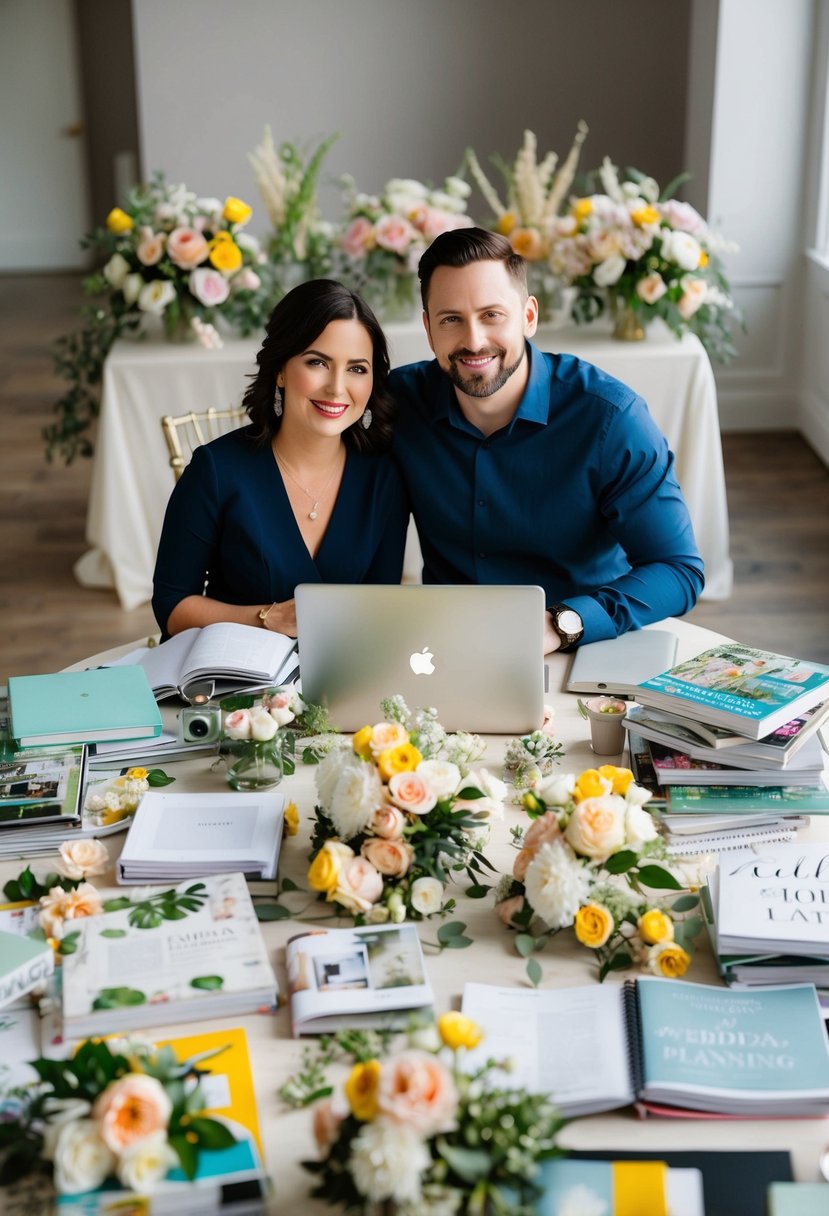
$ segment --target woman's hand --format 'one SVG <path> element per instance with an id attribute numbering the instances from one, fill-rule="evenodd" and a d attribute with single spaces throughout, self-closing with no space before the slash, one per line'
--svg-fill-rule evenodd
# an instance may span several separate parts
<path id="1" fill-rule="evenodd" d="M 263 626 L 267 629 L 293 637 L 297 636 L 296 612 L 294 598 L 280 603 L 276 602 L 264 611 L 264 615 L 261 619 Z"/>

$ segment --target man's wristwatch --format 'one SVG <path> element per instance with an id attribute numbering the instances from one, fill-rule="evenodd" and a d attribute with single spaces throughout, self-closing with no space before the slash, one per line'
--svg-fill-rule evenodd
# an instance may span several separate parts
<path id="1" fill-rule="evenodd" d="M 548 608 L 552 621 L 553 628 L 560 638 L 563 648 L 571 646 L 578 642 L 582 637 L 585 630 L 581 616 L 575 610 L 564 604 L 555 604 Z"/>

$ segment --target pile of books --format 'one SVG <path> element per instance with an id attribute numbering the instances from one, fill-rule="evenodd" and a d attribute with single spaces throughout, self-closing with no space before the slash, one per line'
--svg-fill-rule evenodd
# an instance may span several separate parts
<path id="1" fill-rule="evenodd" d="M 829 847 L 825 843 L 794 843 L 773 844 L 762 848 L 740 850 L 721 860 L 703 892 L 703 905 L 713 952 L 721 974 L 729 986 L 756 989 L 794 981 L 816 985 L 823 1005 L 829 1006 Z"/>
<path id="2" fill-rule="evenodd" d="M 792 838 L 808 814 L 829 812 L 821 727 L 829 721 L 829 667 L 733 643 L 724 643 L 639 684 L 635 693 L 637 704 L 626 716 L 632 767 L 638 780 L 654 792 L 653 806 L 660 810 L 674 852 L 698 852 Z"/>

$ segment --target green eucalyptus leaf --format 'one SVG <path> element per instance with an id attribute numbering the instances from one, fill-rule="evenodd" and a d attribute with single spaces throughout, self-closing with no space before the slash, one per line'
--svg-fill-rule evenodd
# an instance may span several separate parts
<path id="1" fill-rule="evenodd" d="M 698 906 L 699 902 L 699 896 L 694 894 L 684 894 L 675 900 L 671 905 L 671 910 L 678 913 L 689 911 Z"/>
<path id="2" fill-rule="evenodd" d="M 257 902 L 254 906 L 257 918 L 260 922 L 266 922 L 280 920 L 289 919 L 292 915 L 289 909 L 277 903 L 269 904 L 263 904 Z"/>
<path id="3" fill-rule="evenodd" d="M 486 897 L 491 888 L 483 884 L 474 884 L 465 889 L 465 894 L 472 899 L 481 899 Z"/>
<path id="4" fill-rule="evenodd" d="M 527 961 L 526 968 L 526 973 L 531 983 L 534 987 L 538 987 L 543 975 L 542 968 L 540 964 L 536 958 L 531 958 Z"/>
<path id="5" fill-rule="evenodd" d="M 638 867 L 637 875 L 640 881 L 645 885 L 653 889 L 682 890 L 682 885 L 675 877 L 662 867 L 654 864 L 646 864 Z"/>
<path id="6" fill-rule="evenodd" d="M 533 935 L 526 933 L 518 933 L 515 938 L 515 946 L 518 953 L 525 958 L 532 954 L 536 949 L 536 939 Z"/>

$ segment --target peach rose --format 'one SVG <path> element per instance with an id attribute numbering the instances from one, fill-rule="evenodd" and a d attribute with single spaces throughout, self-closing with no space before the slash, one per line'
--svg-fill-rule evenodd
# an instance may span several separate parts
<path id="1" fill-rule="evenodd" d="M 163 257 L 166 239 L 163 233 L 155 234 L 151 228 L 141 229 L 141 238 L 136 248 L 136 256 L 141 263 L 146 266 L 152 266 L 157 264 Z"/>
<path id="2" fill-rule="evenodd" d="M 395 840 L 400 838 L 406 822 L 404 815 L 396 806 L 384 806 L 377 809 L 369 825 L 369 830 L 379 837 L 389 840 Z"/>
<path id="3" fill-rule="evenodd" d="M 230 286 L 225 276 L 216 270 L 204 267 L 192 271 L 188 280 L 188 286 L 191 293 L 206 307 L 217 307 L 226 301 L 230 293 Z"/>
<path id="4" fill-rule="evenodd" d="M 370 861 L 361 856 L 356 856 L 344 863 L 339 873 L 337 887 L 332 893 L 328 895 L 328 899 L 336 901 L 354 913 L 368 911 L 383 893 L 383 877 Z"/>
<path id="5" fill-rule="evenodd" d="M 378 1105 L 381 1112 L 394 1122 L 410 1127 L 422 1136 L 430 1136 L 438 1132 L 451 1130 L 455 1125 L 455 1113 L 459 1099 L 455 1085 L 447 1068 L 436 1056 L 422 1051 L 410 1050 L 393 1057 L 383 1069 L 378 1094 Z"/>
<path id="6" fill-rule="evenodd" d="M 565 838 L 577 854 L 602 862 L 625 843 L 625 801 L 617 795 L 607 795 L 603 797 L 585 799 L 576 806 L 564 832 Z"/>
<path id="7" fill-rule="evenodd" d="M 360 853 L 382 874 L 391 877 L 401 877 L 407 873 L 414 857 L 414 851 L 411 845 L 401 840 L 391 840 L 375 838 L 364 841 Z"/>
<path id="8" fill-rule="evenodd" d="M 95 1102 L 92 1113 L 94 1119 L 99 1120 L 101 1139 L 116 1155 L 130 1145 L 138 1142 L 160 1131 L 166 1131 L 172 1109 L 172 1101 L 161 1084 L 156 1078 L 140 1073 L 129 1073 L 108 1085 Z"/>
<path id="9" fill-rule="evenodd" d="M 177 227 L 170 232 L 167 239 L 167 253 L 173 263 L 183 270 L 190 270 L 206 260 L 209 252 L 209 246 L 203 235 L 194 228 L 186 227 Z"/>
<path id="10" fill-rule="evenodd" d="M 516 858 L 513 869 L 514 877 L 519 881 L 523 881 L 529 864 L 535 856 L 542 844 L 551 842 L 560 836 L 561 832 L 556 814 L 552 811 L 547 811 L 533 822 L 525 835 L 523 845 Z"/>
<path id="11" fill-rule="evenodd" d="M 374 225 L 366 217 L 357 217 L 349 226 L 341 239 L 340 245 L 346 253 L 352 257 L 364 256 L 367 251 L 375 246 Z"/>
<path id="12" fill-rule="evenodd" d="M 390 797 L 397 806 L 408 813 L 419 815 L 428 813 L 435 807 L 437 800 L 427 781 L 418 772 L 396 772 L 390 779 L 388 787 Z"/>
<path id="13" fill-rule="evenodd" d="M 102 842 L 96 839 L 85 839 L 76 841 L 63 842 L 60 846 L 60 859 L 56 864 L 57 871 L 66 878 L 76 880 L 103 874 L 109 866 L 109 854 Z"/>
<path id="14" fill-rule="evenodd" d="M 413 241 L 417 239 L 417 231 L 409 221 L 396 215 L 389 215 L 381 218 L 375 226 L 375 240 L 379 247 L 397 254 L 402 255 Z"/>
<path id="15" fill-rule="evenodd" d="M 400 722 L 381 722 L 371 727 L 369 739 L 369 746 L 372 753 L 375 757 L 387 749 L 408 743 L 409 739 L 407 732 Z"/>
<path id="16" fill-rule="evenodd" d="M 520 914 L 524 907 L 525 899 L 523 895 L 518 894 L 501 901 L 496 904 L 496 912 L 503 924 L 508 927 L 511 926 L 515 917 Z"/>
<path id="17" fill-rule="evenodd" d="M 539 232 L 532 228 L 521 227 L 514 228 L 510 234 L 509 239 L 514 252 L 528 260 L 533 261 L 539 260 L 543 256 L 544 250 L 543 240 Z"/>
<path id="18" fill-rule="evenodd" d="M 84 918 L 100 914 L 102 910 L 102 901 L 95 887 L 88 883 L 83 883 L 74 890 L 68 892 L 59 887 L 52 888 L 40 901 L 39 922 L 47 937 L 59 940 L 63 937 L 65 921 Z"/>
<path id="19" fill-rule="evenodd" d="M 312 1123 L 313 1131 L 319 1152 L 327 1154 L 330 1148 L 338 1137 L 340 1126 L 347 1112 L 341 1111 L 335 1103 L 330 1098 L 317 1103 L 314 1108 Z"/>
<path id="20" fill-rule="evenodd" d="M 646 303 L 651 305 L 657 302 L 667 291 L 667 286 L 659 273 L 654 272 L 637 281 L 636 288 L 637 295 Z"/>
<path id="21" fill-rule="evenodd" d="M 688 320 L 696 313 L 705 301 L 708 289 L 706 280 L 692 276 L 684 276 L 680 282 L 683 289 L 683 294 L 677 304 L 678 310 L 683 319 Z"/>

